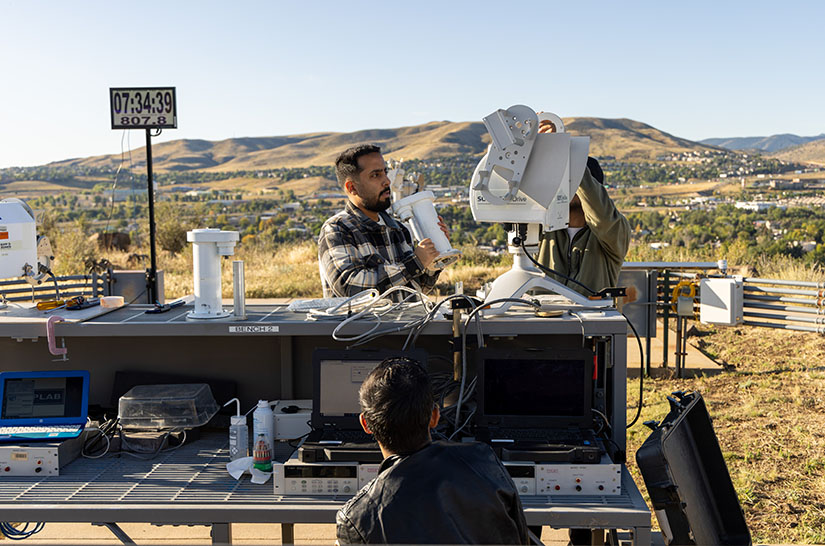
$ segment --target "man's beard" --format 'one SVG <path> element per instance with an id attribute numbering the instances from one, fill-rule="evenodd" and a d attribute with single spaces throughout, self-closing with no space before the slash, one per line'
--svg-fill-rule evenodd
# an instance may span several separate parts
<path id="1" fill-rule="evenodd" d="M 382 212 L 389 208 L 391 204 L 391 197 L 388 191 L 386 197 L 382 198 L 383 192 L 374 200 L 366 203 L 365 202 L 364 207 L 368 210 L 378 213 L 378 212 Z"/>

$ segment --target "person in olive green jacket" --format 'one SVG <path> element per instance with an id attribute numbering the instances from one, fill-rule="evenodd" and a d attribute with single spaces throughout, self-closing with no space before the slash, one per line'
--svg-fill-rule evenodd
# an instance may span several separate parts
<path id="1" fill-rule="evenodd" d="M 595 292 L 615 286 L 629 246 L 630 236 L 630 225 L 625 216 L 619 212 L 603 186 L 604 173 L 595 158 L 588 157 L 588 166 L 583 175 L 580 186 L 570 203 L 569 226 L 566 230 L 559 230 L 543 234 L 540 244 L 538 262 L 574 280 Z M 592 294 L 580 285 L 550 273 L 550 277 L 587 296 Z"/>

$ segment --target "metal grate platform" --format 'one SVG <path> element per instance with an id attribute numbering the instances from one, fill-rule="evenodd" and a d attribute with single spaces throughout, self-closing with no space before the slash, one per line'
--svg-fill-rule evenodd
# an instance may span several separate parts
<path id="1" fill-rule="evenodd" d="M 124 455 L 95 459 L 80 458 L 61 469 L 61 475 L 40 478 L 24 477 L 3 477 L 0 481 L 0 503 L 52 504 L 56 503 L 101 504 L 171 504 L 252 504 L 286 502 L 293 504 L 342 503 L 349 497 L 327 497 L 321 498 L 274 495 L 271 482 L 252 484 L 247 475 L 236 481 L 226 471 L 228 456 L 227 440 L 221 433 L 204 434 L 199 440 L 148 460 L 143 460 Z M 525 508 L 559 506 L 634 506 L 630 492 L 635 489 L 633 483 L 623 476 L 623 493 L 615 496 L 523 496 L 522 500 Z"/>

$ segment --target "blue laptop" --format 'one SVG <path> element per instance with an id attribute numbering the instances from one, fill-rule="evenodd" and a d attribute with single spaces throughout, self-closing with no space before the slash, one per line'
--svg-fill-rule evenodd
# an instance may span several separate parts
<path id="1" fill-rule="evenodd" d="M 0 443 L 21 443 L 37 441 L 57 441 L 77 437 L 85 426 L 87 418 L 90 375 L 88 371 L 28 371 L 24 372 L 0 372 Z"/>

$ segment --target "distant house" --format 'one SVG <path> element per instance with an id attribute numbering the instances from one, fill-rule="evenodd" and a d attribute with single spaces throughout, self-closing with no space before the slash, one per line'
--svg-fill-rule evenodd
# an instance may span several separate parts
<path id="1" fill-rule="evenodd" d="M 792 181 L 784 180 L 769 180 L 769 186 L 771 189 L 782 190 L 794 190 L 805 189 L 806 186 L 804 182 L 803 182 L 798 179 Z"/>
<path id="2" fill-rule="evenodd" d="M 115 202 L 121 202 L 125 201 L 129 198 L 141 197 L 147 195 L 147 189 L 107 189 L 103 191 L 103 195 L 106 200 L 112 200 Z M 157 189 L 156 183 L 155 185 Z"/>
<path id="3" fill-rule="evenodd" d="M 773 207 L 786 208 L 786 207 L 772 201 L 737 201 L 735 204 L 735 208 L 745 210 L 753 211 L 757 212 L 767 210 Z"/>

